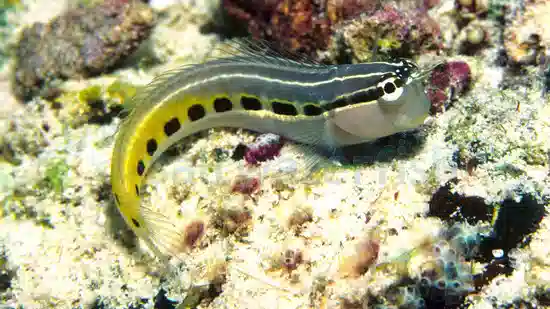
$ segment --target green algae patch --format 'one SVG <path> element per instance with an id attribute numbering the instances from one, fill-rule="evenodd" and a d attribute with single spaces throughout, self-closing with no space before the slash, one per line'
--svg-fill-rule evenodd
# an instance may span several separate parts
<path id="1" fill-rule="evenodd" d="M 116 80 L 108 84 L 95 84 L 82 88 L 63 92 L 52 104 L 57 108 L 57 117 L 63 123 L 74 129 L 87 124 L 97 124 L 102 125 L 110 123 L 114 117 L 119 116 L 122 111 L 131 109 L 130 100 L 138 92 L 139 87 L 127 82 L 119 80 Z"/>
<path id="2" fill-rule="evenodd" d="M 64 160 L 59 159 L 51 163 L 47 168 L 43 180 L 37 185 L 41 188 L 45 189 L 49 191 L 53 191 L 56 195 L 60 195 L 63 191 L 65 186 L 65 179 L 69 171 L 69 167 Z"/>
<path id="3" fill-rule="evenodd" d="M 105 92 L 106 96 L 114 102 L 121 104 L 124 108 L 128 108 L 130 99 L 136 94 L 139 88 L 134 85 L 120 80 L 116 80 L 106 88 Z"/>

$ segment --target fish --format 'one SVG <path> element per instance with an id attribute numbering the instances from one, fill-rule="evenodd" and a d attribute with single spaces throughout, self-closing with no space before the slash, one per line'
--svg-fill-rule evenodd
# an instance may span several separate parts
<path id="1" fill-rule="evenodd" d="M 131 107 L 116 134 L 111 163 L 111 183 L 115 204 L 128 225 L 158 257 L 165 258 L 178 254 L 182 235 L 163 214 L 141 205 L 140 196 L 148 170 L 164 151 L 187 136 L 215 127 L 242 128 L 261 133 L 274 133 L 297 143 L 330 149 L 372 141 L 382 137 L 417 128 L 423 124 L 429 114 L 430 106 L 422 81 L 426 74 L 411 60 L 401 59 L 363 63 L 333 65 L 323 64 L 289 52 L 278 50 L 261 41 L 244 40 L 228 43 L 223 49 L 228 56 L 222 56 L 203 63 L 186 65 L 159 76 L 135 95 L 129 103 Z"/>

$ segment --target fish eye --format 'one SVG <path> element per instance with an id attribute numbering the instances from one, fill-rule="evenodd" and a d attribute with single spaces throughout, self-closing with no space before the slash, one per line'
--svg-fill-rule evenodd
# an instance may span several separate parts
<path id="1" fill-rule="evenodd" d="M 384 94 L 381 98 L 383 101 L 388 102 L 393 102 L 399 99 L 402 95 L 404 91 L 403 85 L 400 84 L 396 85 L 396 79 L 387 79 L 380 83 L 378 86 L 383 89 L 384 93 Z"/>

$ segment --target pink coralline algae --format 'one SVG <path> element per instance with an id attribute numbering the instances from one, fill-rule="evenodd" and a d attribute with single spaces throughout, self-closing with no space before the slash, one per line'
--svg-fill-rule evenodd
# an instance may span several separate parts
<path id="1" fill-rule="evenodd" d="M 278 156 L 283 145 L 283 139 L 279 136 L 274 134 L 268 133 L 259 136 L 254 143 L 248 146 L 244 156 L 246 162 L 253 165 L 270 160 Z"/>
<path id="2" fill-rule="evenodd" d="M 448 102 L 467 91 L 471 83 L 471 71 L 469 66 L 466 62 L 460 61 L 451 61 L 439 66 L 440 67 L 435 68 L 431 75 L 427 92 L 428 97 L 430 100 L 432 105 L 431 112 L 433 114 L 443 112 Z"/>

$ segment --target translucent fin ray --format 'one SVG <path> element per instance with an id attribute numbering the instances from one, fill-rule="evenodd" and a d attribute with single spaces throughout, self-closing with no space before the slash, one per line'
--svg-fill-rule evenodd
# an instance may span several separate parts
<path id="1" fill-rule="evenodd" d="M 223 55 L 230 55 L 230 58 L 223 58 L 231 61 L 252 62 L 258 62 L 279 65 L 294 66 L 298 65 L 308 67 L 325 67 L 327 66 L 308 57 L 274 45 L 274 44 L 264 40 L 254 40 L 247 38 L 238 39 L 226 42 L 216 49 Z"/>

